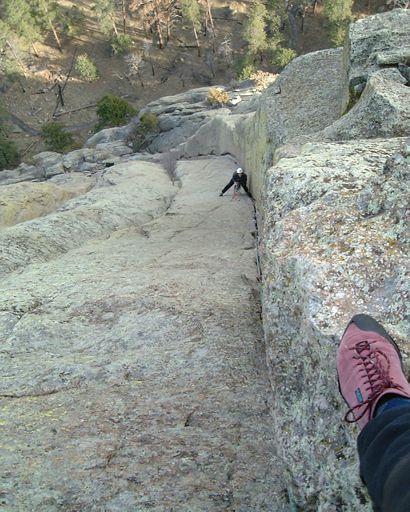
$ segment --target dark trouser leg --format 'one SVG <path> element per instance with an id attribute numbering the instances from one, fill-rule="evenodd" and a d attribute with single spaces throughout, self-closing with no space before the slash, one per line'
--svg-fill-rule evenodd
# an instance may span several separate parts
<path id="1" fill-rule="evenodd" d="M 234 181 L 235 180 L 231 179 L 228 184 L 224 187 L 221 193 L 223 194 L 230 188 L 231 188 L 234 183 Z"/>
<path id="2" fill-rule="evenodd" d="M 410 512 L 410 400 L 409 403 L 382 413 L 368 423 L 360 434 L 358 440 L 358 446 L 360 461 L 360 473 L 367 487 L 374 504 L 374 510 L 378 512 Z"/>
<path id="3" fill-rule="evenodd" d="M 243 188 L 247 194 L 252 200 L 253 198 L 247 187 L 247 185 L 242 185 Z"/>

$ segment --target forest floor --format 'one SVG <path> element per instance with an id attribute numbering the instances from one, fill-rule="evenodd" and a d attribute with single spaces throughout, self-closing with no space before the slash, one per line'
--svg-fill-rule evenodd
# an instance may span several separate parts
<path id="1" fill-rule="evenodd" d="M 242 35 L 247 10 L 252 2 L 248 1 L 227 2 L 223 0 L 212 1 L 216 29 L 214 43 L 210 36 L 201 35 L 202 55 L 198 57 L 191 28 L 185 24 L 177 23 L 173 37 L 162 51 L 153 44 L 150 56 L 152 64 L 145 62 L 141 72 L 141 80 L 129 80 L 125 77 L 127 66 L 123 56 L 112 56 L 107 38 L 100 32 L 94 22 L 90 8 L 93 3 L 87 0 L 74 3 L 86 13 L 86 28 L 80 36 L 71 40 L 62 40 L 64 50 L 59 52 L 51 36 L 44 44 L 38 45 L 39 57 L 31 56 L 26 62 L 26 71 L 20 79 L 13 81 L 0 79 L 0 99 L 6 110 L 37 131 L 43 124 L 52 120 L 58 121 L 71 128 L 80 144 L 92 134 L 96 117 L 95 106 L 70 113 L 71 110 L 94 104 L 107 93 L 125 97 L 137 110 L 153 100 L 197 87 L 230 84 L 236 80 L 235 67 L 226 63 L 224 58 L 213 52 L 212 46 L 218 49 L 224 39 L 229 38 L 233 49 L 233 62 L 244 53 L 245 45 Z M 315 13 L 308 13 L 305 18 L 303 31 L 300 35 L 297 50 L 299 55 L 331 46 L 321 4 L 319 3 Z M 74 56 L 87 53 L 97 64 L 99 78 L 93 82 L 82 81 L 76 71 L 71 74 L 64 90 L 64 107 L 57 110 L 58 117 L 53 119 L 57 102 L 57 88 L 53 86 L 56 80 L 62 85 L 65 81 Z M 32 155 L 46 149 L 40 137 L 31 135 L 13 123 L 13 139 L 19 147 L 23 160 L 27 160 Z M 379 11 L 386 3 L 382 0 L 357 0 L 355 4 L 355 18 Z M 134 51 L 141 51 L 144 37 L 136 32 Z M 277 72 L 274 66 L 266 59 L 260 66 L 266 71 Z M 130 19 L 130 29 L 135 30 L 136 20 Z M 68 6 L 75 2 L 65 1 Z M 287 37 L 285 26 L 284 37 Z"/>

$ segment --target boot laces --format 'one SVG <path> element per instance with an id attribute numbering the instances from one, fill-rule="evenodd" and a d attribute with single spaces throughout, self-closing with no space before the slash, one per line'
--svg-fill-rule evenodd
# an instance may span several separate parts
<path id="1" fill-rule="evenodd" d="M 361 367 L 359 371 L 363 380 L 364 386 L 364 392 L 369 398 L 349 409 L 345 416 L 345 421 L 352 424 L 362 418 L 365 414 L 369 413 L 369 421 L 373 405 L 383 391 L 389 388 L 400 388 L 400 386 L 394 383 L 390 377 L 390 363 L 389 359 L 384 352 L 370 345 L 376 341 L 362 340 L 349 349 L 356 351 L 356 355 L 352 358 L 357 360 L 357 364 Z M 357 416 L 356 410 L 363 408 L 362 412 Z"/>

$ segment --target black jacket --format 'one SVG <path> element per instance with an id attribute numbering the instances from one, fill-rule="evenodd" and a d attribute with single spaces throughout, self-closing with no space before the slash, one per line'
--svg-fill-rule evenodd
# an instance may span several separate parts
<path id="1" fill-rule="evenodd" d="M 243 172 L 239 174 L 235 171 L 232 176 L 231 180 L 229 182 L 223 189 L 221 193 L 222 194 L 223 194 L 231 187 L 235 184 L 239 184 L 245 191 L 250 198 L 253 199 L 253 198 L 250 192 L 247 187 L 247 177 L 246 173 Z"/>
<path id="2" fill-rule="evenodd" d="M 233 174 L 232 179 L 235 183 L 239 183 L 245 190 L 245 188 L 247 184 L 247 177 L 246 173 L 240 173 L 240 174 L 235 171 Z"/>

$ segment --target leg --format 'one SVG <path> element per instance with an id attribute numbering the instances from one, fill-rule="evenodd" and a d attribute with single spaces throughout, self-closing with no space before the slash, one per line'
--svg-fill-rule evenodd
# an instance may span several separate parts
<path id="1" fill-rule="evenodd" d="M 227 190 L 233 186 L 234 182 L 234 181 L 232 178 L 228 183 L 223 189 L 220 195 L 223 195 Z"/>
<path id="2" fill-rule="evenodd" d="M 409 485 L 410 469 L 410 400 L 401 399 L 403 404 L 379 414 L 365 426 L 358 439 L 358 447 L 360 462 L 360 472 L 374 504 L 376 511 L 387 512 L 406 512 L 410 510 L 410 489 Z"/>
<path id="3" fill-rule="evenodd" d="M 352 318 L 342 337 L 337 356 L 337 367 L 340 392 L 350 408 L 345 418 L 348 422 L 356 422 L 362 430 L 358 442 L 361 475 L 368 489 L 376 512 L 405 512 L 410 510 L 410 490 L 409 486 L 410 464 L 410 386 L 403 372 L 401 354 L 395 342 L 378 322 L 369 316 L 362 314 Z"/>
<path id="4" fill-rule="evenodd" d="M 248 191 L 247 185 L 242 184 L 242 186 L 248 196 L 253 200 L 253 197 L 249 190 Z"/>

